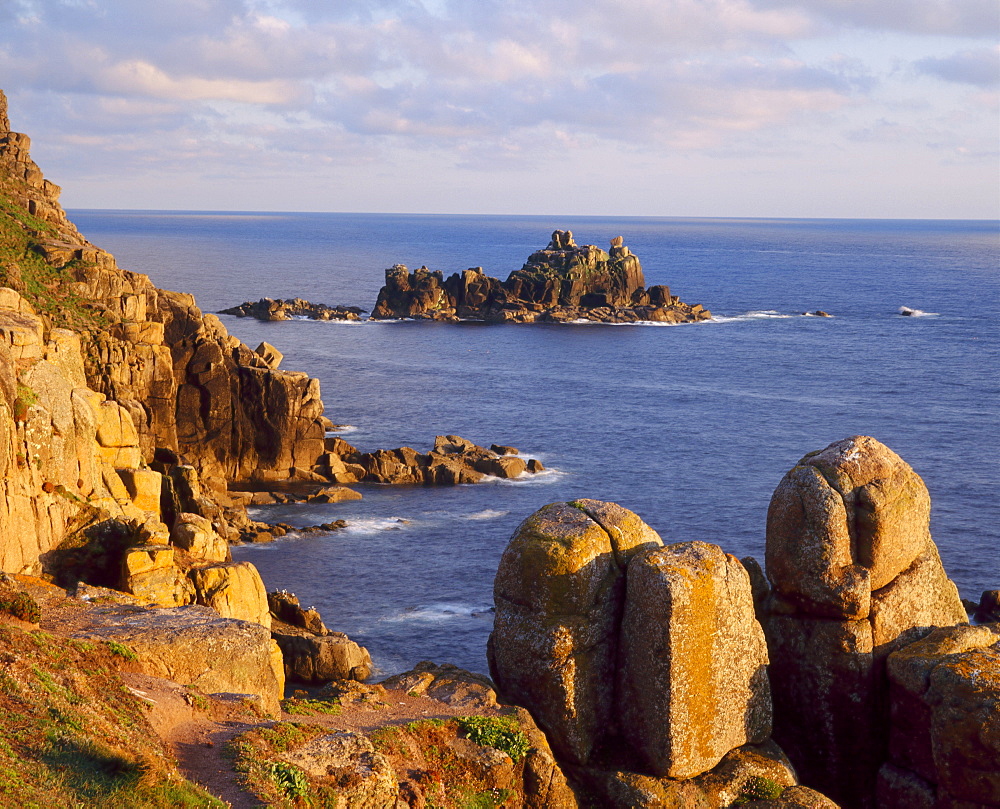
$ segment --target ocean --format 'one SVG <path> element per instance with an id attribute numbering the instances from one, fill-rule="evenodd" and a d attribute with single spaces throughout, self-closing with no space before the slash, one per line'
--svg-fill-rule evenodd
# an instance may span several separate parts
<path id="1" fill-rule="evenodd" d="M 702 540 L 763 560 L 766 509 L 781 476 L 807 453 L 854 433 L 872 435 L 899 453 L 924 479 L 932 496 L 932 531 L 949 574 L 968 600 L 1000 585 L 1000 229 L 997 222 L 375 215 L 351 214 L 153 212 L 73 210 L 69 216 L 90 240 L 113 253 L 123 268 L 146 273 L 160 287 L 193 293 L 204 312 L 267 296 L 373 308 L 385 268 L 397 263 L 451 273 L 478 265 L 501 279 L 547 242 L 553 229 L 572 229 L 578 243 L 603 246 L 618 234 L 640 258 L 648 284 L 666 284 L 686 303 L 701 303 L 715 315 L 710 322 L 681 325 L 512 325 L 293 321 L 274 323 L 220 316 L 229 330 L 253 348 L 264 339 L 285 354 L 284 367 L 320 378 L 328 417 L 347 428 L 343 436 L 364 451 L 407 445 L 426 452 L 438 434 L 457 434 L 481 444 L 504 443 L 542 460 L 548 472 L 521 480 L 448 488 L 358 486 L 364 500 L 333 505 L 260 508 L 257 518 L 303 526 L 344 518 L 349 527 L 329 534 L 288 536 L 268 545 L 234 547 L 234 558 L 257 564 L 269 589 L 286 588 L 320 610 L 327 625 L 369 647 L 379 674 L 397 673 L 427 658 L 485 673 L 494 570 L 507 541 L 523 518 L 547 503 L 584 497 L 615 501 L 636 512 L 668 542 Z"/>

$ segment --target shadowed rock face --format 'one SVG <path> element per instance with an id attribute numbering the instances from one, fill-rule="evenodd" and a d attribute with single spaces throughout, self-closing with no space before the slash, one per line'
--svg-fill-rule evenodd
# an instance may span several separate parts
<path id="1" fill-rule="evenodd" d="M 960 626 L 936 629 L 926 637 L 893 653 L 888 659 L 890 715 L 889 759 L 879 771 L 877 805 L 882 809 L 930 809 L 936 806 L 1000 806 L 1000 625 L 986 626 Z"/>
<path id="2" fill-rule="evenodd" d="M 872 806 L 876 772 L 887 754 L 885 658 L 895 650 L 936 628 L 967 621 L 955 585 L 947 578 L 929 531 L 930 498 L 921 479 L 899 456 L 871 437 L 857 436 L 837 442 L 802 459 L 779 483 L 768 510 L 766 563 L 773 590 L 766 630 L 771 660 L 770 675 L 775 698 L 775 736 L 800 771 L 804 781 L 848 806 Z"/>
<path id="3" fill-rule="evenodd" d="M 622 243 L 622 237 L 613 238 L 609 253 L 593 245 L 577 246 L 570 231 L 555 231 L 548 247 L 532 254 L 522 268 L 511 273 L 505 282 L 484 274 L 481 268 L 472 268 L 444 279 L 443 274 L 423 267 L 411 273 L 403 264 L 386 270 L 385 281 L 372 314 L 373 319 L 411 318 L 454 321 L 463 319 L 502 322 L 565 321 L 583 319 L 605 322 L 635 322 L 639 321 L 682 322 L 708 319 L 711 315 L 699 305 L 691 306 L 681 302 L 664 286 L 654 286 L 647 290 L 640 262 Z"/>

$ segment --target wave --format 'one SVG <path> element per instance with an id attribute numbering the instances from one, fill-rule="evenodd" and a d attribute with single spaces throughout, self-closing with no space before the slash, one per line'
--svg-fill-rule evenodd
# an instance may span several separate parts
<path id="1" fill-rule="evenodd" d="M 553 468 L 549 468 L 537 473 L 523 473 L 516 478 L 510 478 L 506 479 L 487 475 L 481 480 L 480 484 L 488 484 L 522 486 L 529 485 L 545 485 L 557 482 L 566 476 L 569 473 Z"/>
<path id="2" fill-rule="evenodd" d="M 374 535 L 385 531 L 402 530 L 413 524 L 412 520 L 396 517 L 374 517 L 370 518 L 347 519 L 347 526 L 338 531 L 356 535 Z"/>
<path id="3" fill-rule="evenodd" d="M 389 623 L 413 622 L 426 623 L 435 623 L 464 618 L 491 618 L 493 614 L 493 605 L 470 604 L 457 602 L 438 602 L 424 606 L 407 608 L 397 614 L 383 617 L 378 621 Z"/>
<path id="4" fill-rule="evenodd" d="M 939 316 L 939 313 L 929 312 L 905 306 L 900 306 L 898 312 L 899 316 L 920 317 L 935 317 Z"/>
<path id="5" fill-rule="evenodd" d="M 507 510 L 489 509 L 485 509 L 485 510 L 462 516 L 462 519 L 469 520 L 487 520 L 494 519 L 506 516 L 511 512 Z"/>
<path id="6" fill-rule="evenodd" d="M 337 425 L 335 429 L 327 430 L 326 433 L 327 436 L 335 436 L 343 434 L 357 432 L 358 428 L 352 425 Z"/>
<path id="7" fill-rule="evenodd" d="M 714 315 L 706 322 L 717 323 L 724 323 L 737 322 L 751 320 L 774 319 L 788 319 L 805 316 L 815 316 L 808 313 L 799 313 L 795 314 L 781 313 L 775 310 L 754 310 L 738 315 L 730 316 L 718 315 Z"/>

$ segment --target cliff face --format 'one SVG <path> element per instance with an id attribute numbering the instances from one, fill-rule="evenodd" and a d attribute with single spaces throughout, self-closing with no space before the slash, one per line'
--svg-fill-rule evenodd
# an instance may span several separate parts
<path id="1" fill-rule="evenodd" d="M 177 455 L 218 488 L 227 480 L 282 479 L 296 470 L 309 470 L 323 450 L 324 422 L 318 381 L 300 373 L 278 371 L 231 335 L 214 315 L 203 315 L 190 295 L 156 289 L 147 276 L 117 268 L 113 256 L 88 242 L 68 220 L 59 203 L 59 187 L 46 180 L 29 155 L 29 138 L 10 131 L 5 99 L 0 92 L 0 213 L 4 230 L 0 284 L 18 290 L 42 316 L 44 327 L 68 326 L 82 332 L 87 385 L 123 406 L 132 417 L 144 459 L 151 462 L 158 449 L 165 456 Z"/>
<path id="2" fill-rule="evenodd" d="M 140 524 L 153 512 L 169 522 L 183 511 L 208 516 L 224 536 L 229 529 L 212 499 L 227 507 L 226 482 L 315 476 L 314 465 L 324 450 L 325 427 L 319 382 L 303 373 L 281 371 L 229 334 L 215 315 L 203 315 L 190 295 L 157 289 L 147 276 L 118 268 L 113 256 L 88 242 L 68 219 L 58 201 L 60 188 L 46 180 L 29 155 L 29 137 L 10 131 L 6 99 L 0 91 L 0 475 L 0 570 L 37 572 L 48 554 L 81 527 L 100 519 L 128 519 Z M 156 478 L 143 503 L 143 476 Z"/>

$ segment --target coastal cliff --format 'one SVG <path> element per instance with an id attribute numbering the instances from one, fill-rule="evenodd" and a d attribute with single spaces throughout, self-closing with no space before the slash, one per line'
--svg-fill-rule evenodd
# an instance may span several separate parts
<path id="1" fill-rule="evenodd" d="M 766 568 L 703 541 L 665 543 L 639 516 L 613 503 L 584 499 L 544 506 L 518 526 L 500 561 L 495 583 L 496 616 L 487 654 L 493 679 L 427 661 L 380 684 L 364 684 L 372 666 L 368 654 L 286 593 L 268 593 L 253 565 L 233 562 L 227 540 L 247 498 L 225 491 L 229 481 L 263 485 L 301 480 L 457 483 L 534 471 L 510 446 L 479 447 L 456 435 L 439 436 L 427 454 L 405 448 L 366 453 L 328 436 L 316 379 L 277 370 L 281 354 L 266 344 L 252 352 L 182 293 L 164 292 L 82 238 L 58 204 L 58 193 L 29 158 L 27 137 L 11 132 L 0 92 L 0 715 L 0 804 L 221 806 L 180 776 L 200 776 L 233 806 L 278 805 L 578 807 L 782 807 L 919 809 L 1000 807 L 1000 625 L 970 626 L 929 533 L 930 497 L 921 479 L 899 456 L 870 437 L 855 436 L 803 457 L 779 483 L 768 510 Z M 646 290 L 638 262 L 619 242 L 607 256 L 559 231 L 514 282 L 530 316 L 571 317 L 578 307 L 629 318 L 649 305 L 679 306 L 664 288 Z M 426 312 L 452 318 L 436 293 L 415 300 Z M 286 679 L 310 685 L 284 700 Z"/>
<path id="2" fill-rule="evenodd" d="M 287 478 L 299 470 L 309 471 L 324 448 L 325 423 L 318 381 L 304 374 L 277 370 L 231 335 L 214 315 L 201 313 L 191 295 L 157 289 L 147 276 L 118 268 L 112 255 L 88 242 L 68 220 L 59 202 L 60 188 L 46 179 L 30 156 L 28 136 L 10 131 L 5 98 L 0 106 L 0 225 L 3 229 L 4 255 L 0 265 L 0 284 L 19 292 L 38 314 L 43 328 L 38 340 L 45 345 L 53 328 L 75 329 L 80 335 L 87 386 L 118 404 L 130 414 L 144 461 L 181 459 L 197 469 L 202 481 L 221 491 L 230 480 Z"/>

